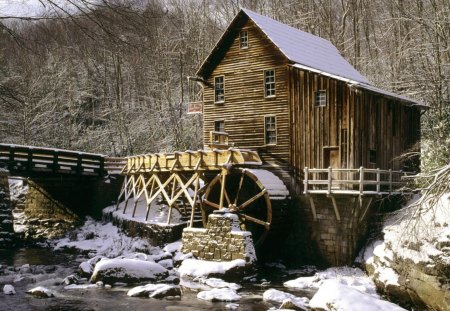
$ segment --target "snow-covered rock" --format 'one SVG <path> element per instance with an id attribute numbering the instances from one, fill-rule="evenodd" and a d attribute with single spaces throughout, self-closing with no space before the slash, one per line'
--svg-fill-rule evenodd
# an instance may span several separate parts
<path id="1" fill-rule="evenodd" d="M 227 288 L 214 288 L 214 289 L 207 291 L 202 291 L 197 294 L 197 298 L 202 300 L 213 301 L 211 302 L 220 301 L 227 301 L 231 302 L 240 300 L 241 296 L 237 294 L 234 290 Z"/>
<path id="2" fill-rule="evenodd" d="M 16 292 L 13 286 L 9 284 L 5 284 L 7 285 L 4 285 L 3 290 L 4 294 L 7 295 L 15 295 L 16 293 Z"/>
<path id="3" fill-rule="evenodd" d="M 450 269 L 450 193 L 440 196 L 433 206 L 428 201 L 421 205 L 415 205 L 409 206 L 391 215 L 385 220 L 383 229 L 384 239 L 374 242 L 366 248 L 360 260 L 365 266 L 367 271 L 373 278 L 378 288 L 386 294 L 406 303 L 425 304 L 431 309 L 450 310 L 450 289 L 447 285 L 450 281 L 449 273 Z M 409 204 L 413 204 L 419 198 L 416 196 Z"/>
<path id="4" fill-rule="evenodd" d="M 348 267 L 344 266 L 345 267 L 335 267 L 315 273 L 315 275 L 310 277 L 301 277 L 283 283 L 285 287 L 297 289 L 305 289 L 309 288 L 318 289 L 326 280 L 333 279 L 338 281 L 339 283 L 366 293 L 376 295 L 376 287 L 372 280 L 360 269 Z"/>
<path id="5" fill-rule="evenodd" d="M 91 278 L 91 282 L 103 281 L 107 283 L 113 283 L 117 282 L 132 283 L 147 281 L 153 281 L 151 282 L 162 280 L 168 276 L 168 270 L 157 263 L 135 259 L 125 259 L 119 258 L 117 259 L 104 259 L 99 261 L 95 266 L 93 274 Z"/>
<path id="6" fill-rule="evenodd" d="M 158 298 L 162 298 L 168 296 L 181 296 L 181 290 L 179 286 L 164 284 L 147 284 L 147 285 L 135 287 L 128 291 L 127 295 L 131 297 L 143 297 Z"/>
<path id="7" fill-rule="evenodd" d="M 42 298 L 47 298 L 54 297 L 54 295 L 52 291 L 44 287 L 40 286 L 36 287 L 27 291 L 27 292 L 25 293 L 30 294 L 35 297 Z"/>
<path id="8" fill-rule="evenodd" d="M 298 309 L 303 310 L 307 310 L 308 302 L 309 304 L 309 299 L 305 297 L 296 297 L 295 295 L 274 289 L 270 289 L 266 291 L 265 291 L 263 295 L 263 300 L 270 303 L 275 304 L 284 305 L 283 309 L 284 308 L 286 308 L 289 302 L 293 305 Z"/>
<path id="9" fill-rule="evenodd" d="M 327 280 L 322 283 L 317 292 L 310 301 L 309 306 L 314 309 L 329 311 L 362 311 L 360 310 L 369 311 L 404 311 L 406 310 L 392 303 L 378 298 L 366 293 L 364 293 L 350 286 L 343 284 L 336 280 Z"/>
<path id="10" fill-rule="evenodd" d="M 209 278 L 205 279 L 201 278 L 203 279 L 199 279 L 200 282 L 207 285 L 212 288 L 229 288 L 233 290 L 238 291 L 242 286 L 238 284 L 234 283 L 230 283 L 225 281 L 221 279 L 215 278 Z"/>
<path id="11" fill-rule="evenodd" d="M 230 276 L 234 276 L 236 272 L 243 268 L 245 268 L 246 264 L 245 260 L 241 259 L 237 259 L 232 261 L 226 262 L 215 262 L 202 260 L 192 259 L 185 259 L 182 263 L 178 270 L 181 277 L 190 277 L 194 278 L 199 277 L 218 276 L 222 278 L 226 278 Z"/>

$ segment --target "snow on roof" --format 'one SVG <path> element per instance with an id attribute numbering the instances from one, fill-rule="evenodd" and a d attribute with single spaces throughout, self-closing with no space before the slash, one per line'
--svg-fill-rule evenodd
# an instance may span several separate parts
<path id="1" fill-rule="evenodd" d="M 363 76 L 350 64 L 342 57 L 337 49 L 332 43 L 327 40 L 287 25 L 265 16 L 263 16 L 247 9 L 241 9 L 266 35 L 280 50 L 290 61 L 318 69 L 339 76 L 357 81 L 363 83 L 369 83 L 369 81 Z"/>

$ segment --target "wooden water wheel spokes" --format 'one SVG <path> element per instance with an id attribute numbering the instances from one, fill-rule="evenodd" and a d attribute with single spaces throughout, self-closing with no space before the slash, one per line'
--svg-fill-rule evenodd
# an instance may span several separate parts
<path id="1" fill-rule="evenodd" d="M 251 232 L 256 245 L 261 244 L 267 234 L 271 224 L 272 218 L 272 213 L 270 197 L 266 189 L 254 174 L 248 169 L 234 168 L 229 171 L 224 170 L 212 179 L 207 186 L 204 194 L 202 207 L 203 221 L 205 227 L 209 214 L 216 210 L 223 208 L 227 208 L 229 212 L 237 214 L 241 221 L 241 228 Z"/>

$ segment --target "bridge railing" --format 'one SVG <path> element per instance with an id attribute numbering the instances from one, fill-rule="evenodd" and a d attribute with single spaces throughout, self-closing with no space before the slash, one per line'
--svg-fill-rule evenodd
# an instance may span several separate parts
<path id="1" fill-rule="evenodd" d="M 105 156 L 96 154 L 56 149 L 18 145 L 0 144 L 0 162 L 6 163 L 9 169 L 15 171 L 37 171 L 59 173 L 66 173 L 82 175 L 103 175 L 105 171 Z"/>
<path id="2" fill-rule="evenodd" d="M 330 167 L 325 169 L 306 168 L 304 170 L 304 178 L 303 182 L 305 194 L 313 193 L 334 194 L 389 194 L 397 192 L 406 185 L 405 177 L 415 174 L 410 172 L 376 169 L 372 169 L 361 167 L 358 169 L 335 169 Z"/>

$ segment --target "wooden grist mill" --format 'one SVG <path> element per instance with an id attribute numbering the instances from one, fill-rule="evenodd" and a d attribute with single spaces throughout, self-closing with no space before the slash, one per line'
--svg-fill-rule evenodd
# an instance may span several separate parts
<path id="1" fill-rule="evenodd" d="M 122 173 L 125 177 L 119 200 L 123 198 L 126 202 L 122 212 L 127 214 L 127 206 L 129 201 L 133 202 L 131 214 L 135 217 L 138 201 L 142 198 L 145 202 L 145 221 L 150 221 L 149 216 L 155 202 L 158 198 L 162 200 L 168 210 L 166 224 L 170 225 L 174 222 L 187 221 L 190 228 L 201 219 L 205 227 L 209 214 L 216 210 L 225 209 L 239 216 L 242 228 L 252 232 L 256 244 L 261 243 L 266 236 L 273 220 L 273 210 L 278 203 L 288 199 L 289 193 L 282 181 L 271 172 L 260 169 L 262 162 L 258 155 L 255 151 L 231 148 L 207 150 L 177 152 L 169 154 L 152 154 L 129 157 Z M 175 218 L 174 211 L 181 216 Z"/>
<path id="2" fill-rule="evenodd" d="M 267 254 L 283 253 L 286 259 L 305 257 L 303 264 L 341 265 L 351 263 L 363 244 L 379 209 L 395 195 L 401 196 L 404 176 L 415 171 L 419 166 L 419 159 L 404 157 L 403 154 L 417 154 L 420 137 L 420 114 L 427 106 L 415 100 L 375 87 L 345 59 L 331 42 L 243 8 L 235 17 L 193 77 L 188 78 L 190 98 L 188 113 L 202 114 L 204 150 L 129 157 L 122 173 L 126 178 L 119 199 L 132 200 L 135 205 L 122 210 L 133 215 L 143 213 L 143 221 L 155 221 L 169 225 L 183 221 L 190 227 L 202 222 L 205 226 L 209 213 L 224 208 L 239 216 L 241 227 L 252 232 L 253 240 L 266 249 Z M 164 219 L 151 216 L 155 211 L 164 215 Z"/>

